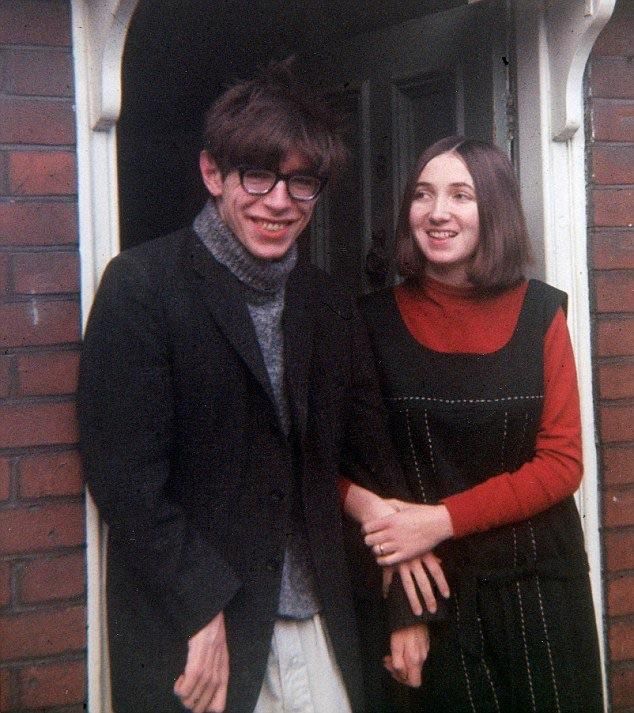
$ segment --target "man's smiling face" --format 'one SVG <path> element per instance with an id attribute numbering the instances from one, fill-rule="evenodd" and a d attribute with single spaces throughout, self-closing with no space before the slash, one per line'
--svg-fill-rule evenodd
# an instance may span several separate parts
<path id="1" fill-rule="evenodd" d="M 231 170 L 224 178 L 212 157 L 203 151 L 201 155 L 200 166 L 204 182 L 211 195 L 215 198 L 219 216 L 246 249 L 255 257 L 266 260 L 279 260 L 284 256 L 309 223 L 317 200 L 299 201 L 290 197 L 285 181 L 279 181 L 270 192 L 264 195 L 251 195 L 242 188 L 238 170 Z M 298 153 L 290 153 L 281 162 L 277 170 L 282 174 L 311 173 L 311 168 L 305 157 Z"/>

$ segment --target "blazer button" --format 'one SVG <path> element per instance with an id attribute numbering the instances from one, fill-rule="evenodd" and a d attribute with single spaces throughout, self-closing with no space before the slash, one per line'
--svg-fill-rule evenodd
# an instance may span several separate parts
<path id="1" fill-rule="evenodd" d="M 279 570 L 281 563 L 279 559 L 277 558 L 272 558 L 267 561 L 266 565 L 266 569 L 270 572 L 275 572 Z"/>

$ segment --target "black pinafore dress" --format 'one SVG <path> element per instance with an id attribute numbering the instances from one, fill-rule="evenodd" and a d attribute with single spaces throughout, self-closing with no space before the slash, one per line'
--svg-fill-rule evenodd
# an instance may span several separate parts
<path id="1" fill-rule="evenodd" d="M 452 592 L 447 620 L 430 625 L 431 649 L 423 670 L 423 687 L 410 696 L 410 710 L 453 713 L 516 712 L 594 713 L 602 710 L 598 646 L 582 532 L 576 505 L 571 497 L 528 520 L 444 543 L 438 549 Z M 566 303 L 564 293 L 533 279 L 529 284 L 517 325 L 508 344 L 491 354 L 438 353 L 417 343 L 404 324 L 391 289 L 367 297 L 362 304 L 389 413 L 391 431 L 403 466 L 412 500 L 429 504 L 469 488 L 497 474 L 514 471 L 533 457 L 544 397 L 543 370 L 543 340 L 558 308 Z"/>

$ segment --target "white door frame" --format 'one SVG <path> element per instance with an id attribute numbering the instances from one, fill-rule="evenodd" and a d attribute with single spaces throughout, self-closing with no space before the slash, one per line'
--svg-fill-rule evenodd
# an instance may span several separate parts
<path id="1" fill-rule="evenodd" d="M 600 516 L 592 382 L 587 250 L 583 73 L 593 43 L 613 12 L 615 0 L 515 0 L 519 166 L 523 197 L 530 232 L 534 237 L 539 273 L 569 294 L 569 322 L 578 366 L 583 424 L 585 481 L 578 498 L 590 561 L 592 586 L 604 657 L 603 596 L 599 532 Z M 77 139 L 79 230 L 82 314 L 86 320 L 103 268 L 119 250 L 116 126 L 121 110 L 121 66 L 126 34 L 138 0 L 71 0 L 72 9 Z M 104 533 L 93 502 L 87 497 L 88 656 L 88 713 L 111 713 L 104 600 Z"/>

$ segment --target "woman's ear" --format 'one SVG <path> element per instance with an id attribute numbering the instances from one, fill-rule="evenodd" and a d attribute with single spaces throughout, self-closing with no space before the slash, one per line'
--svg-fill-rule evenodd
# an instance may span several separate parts
<path id="1" fill-rule="evenodd" d="M 199 165 L 202 179 L 209 193 L 216 198 L 222 196 L 224 184 L 224 178 L 220 169 L 214 158 L 209 154 L 207 150 L 202 150 L 199 157 Z"/>

